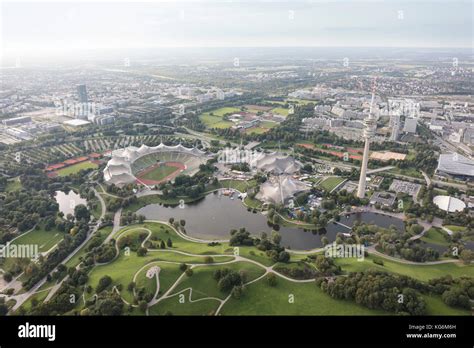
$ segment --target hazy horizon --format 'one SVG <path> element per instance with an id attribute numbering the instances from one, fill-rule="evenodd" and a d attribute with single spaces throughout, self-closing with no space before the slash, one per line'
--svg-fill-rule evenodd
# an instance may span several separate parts
<path id="1" fill-rule="evenodd" d="M 447 1 L 369 1 L 284 1 L 256 2 L 238 1 L 229 2 L 215 1 L 180 1 L 176 2 L 158 1 L 138 2 L 108 1 L 99 3 L 81 2 L 4 1 L 1 6 L 1 41 L 3 59 L 22 58 L 22 59 L 75 56 L 99 50 L 132 50 L 170 48 L 388 48 L 472 49 L 472 2 L 463 0 Z"/>

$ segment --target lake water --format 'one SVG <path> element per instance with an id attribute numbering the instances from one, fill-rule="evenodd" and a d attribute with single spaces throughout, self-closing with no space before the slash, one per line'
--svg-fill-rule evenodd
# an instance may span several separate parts
<path id="1" fill-rule="evenodd" d="M 70 214 L 74 215 L 74 209 L 76 205 L 82 204 L 87 206 L 87 202 L 86 199 L 81 198 L 79 194 L 75 193 L 72 189 L 67 194 L 62 191 L 55 191 L 55 199 L 59 206 L 59 210 L 64 213 L 64 217 L 68 215 L 66 214 Z"/>
<path id="2" fill-rule="evenodd" d="M 250 213 L 238 198 L 233 200 L 228 197 L 217 194 L 211 194 L 195 203 L 185 205 L 184 208 L 165 206 L 157 204 L 151 204 L 139 209 L 136 213 L 144 215 L 148 219 L 168 221 L 171 216 L 176 220 L 184 219 L 186 232 L 190 236 L 205 239 L 228 239 L 230 235 L 230 230 L 244 227 L 253 234 L 259 236 L 264 231 L 270 236 L 272 229 L 267 223 L 267 217 L 259 213 Z M 279 232 L 282 237 L 281 245 L 296 250 L 309 250 L 322 246 L 321 238 L 325 236 L 331 242 L 335 240 L 337 233 L 348 233 L 349 229 L 335 223 L 329 223 L 324 232 L 308 231 L 299 228 L 280 226 Z M 374 223 L 382 227 L 388 227 L 394 224 L 398 229 L 403 229 L 403 221 L 398 219 L 373 213 L 350 214 L 348 218 L 342 217 L 340 223 L 350 226 L 356 221 L 362 221 L 368 223 Z"/>

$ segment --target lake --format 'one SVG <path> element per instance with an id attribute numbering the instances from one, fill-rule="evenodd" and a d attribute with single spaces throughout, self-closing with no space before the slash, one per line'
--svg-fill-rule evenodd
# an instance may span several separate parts
<path id="1" fill-rule="evenodd" d="M 139 209 L 136 213 L 144 215 L 147 219 L 165 221 L 172 217 L 176 220 L 184 219 L 186 232 L 190 236 L 205 239 L 230 239 L 230 230 L 244 227 L 253 234 L 259 236 L 264 232 L 271 234 L 272 228 L 268 225 L 266 216 L 259 213 L 250 213 L 238 198 L 233 200 L 226 196 L 215 193 L 208 195 L 199 201 L 187 204 L 182 209 L 178 206 L 165 206 L 158 204 L 151 204 Z M 334 241 L 338 233 L 348 233 L 349 229 L 335 223 L 329 223 L 324 232 L 306 231 L 301 228 L 281 226 L 278 232 L 282 235 L 281 245 L 296 250 L 307 250 L 322 247 L 321 238 L 325 236 L 330 242 Z M 374 223 L 382 227 L 388 227 L 394 224 L 398 229 L 403 229 L 403 221 L 395 218 L 373 213 L 358 213 L 349 215 L 349 218 L 341 217 L 341 223 L 350 226 L 356 221 L 362 221 L 368 223 Z"/>

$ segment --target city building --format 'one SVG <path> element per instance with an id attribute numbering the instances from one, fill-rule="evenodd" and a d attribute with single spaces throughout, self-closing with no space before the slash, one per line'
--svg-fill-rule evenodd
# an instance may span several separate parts
<path id="1" fill-rule="evenodd" d="M 80 85 L 78 85 L 77 88 L 78 99 L 80 103 L 87 103 L 88 101 L 88 99 L 86 85 L 82 84 Z"/>
<path id="2" fill-rule="evenodd" d="M 417 124 L 417 118 L 408 118 L 408 116 L 405 120 L 403 131 L 407 133 L 409 133 L 416 134 Z"/>
<path id="3" fill-rule="evenodd" d="M 18 117 L 6 119 L 2 121 L 3 125 L 6 126 L 11 126 L 21 124 L 28 123 L 32 122 L 31 117 L 27 116 L 21 116 L 23 117 Z"/>

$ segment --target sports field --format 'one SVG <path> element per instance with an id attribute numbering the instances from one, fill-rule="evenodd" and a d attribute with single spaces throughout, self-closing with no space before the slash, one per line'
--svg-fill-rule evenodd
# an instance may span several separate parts
<path id="1" fill-rule="evenodd" d="M 223 120 L 223 115 L 228 114 L 239 112 L 240 110 L 239 108 L 231 107 L 224 107 L 218 109 L 203 113 L 199 117 L 202 122 L 209 128 L 230 128 L 234 123 L 230 121 Z"/>
<path id="2" fill-rule="evenodd" d="M 331 191 L 346 179 L 339 177 L 329 177 L 320 183 L 320 186 L 324 188 L 325 190 L 330 192 Z"/>
<path id="3" fill-rule="evenodd" d="M 275 127 L 279 124 L 276 122 L 268 121 L 264 121 L 260 123 L 259 126 L 247 129 L 246 132 L 248 134 L 253 133 L 257 134 L 261 134 L 266 132 L 270 130 L 270 129 Z"/>
<path id="4" fill-rule="evenodd" d="M 57 170 L 58 176 L 67 176 L 73 174 L 75 174 L 82 170 L 87 169 L 94 169 L 98 168 L 98 165 L 90 161 L 86 161 L 84 162 L 69 166 L 58 171 Z"/>
<path id="5" fill-rule="evenodd" d="M 182 163 L 176 162 L 167 162 L 165 163 L 160 163 L 150 167 L 144 170 L 137 175 L 141 182 L 151 185 L 161 183 L 161 182 L 170 180 L 173 178 L 183 170 L 186 168 Z"/>

